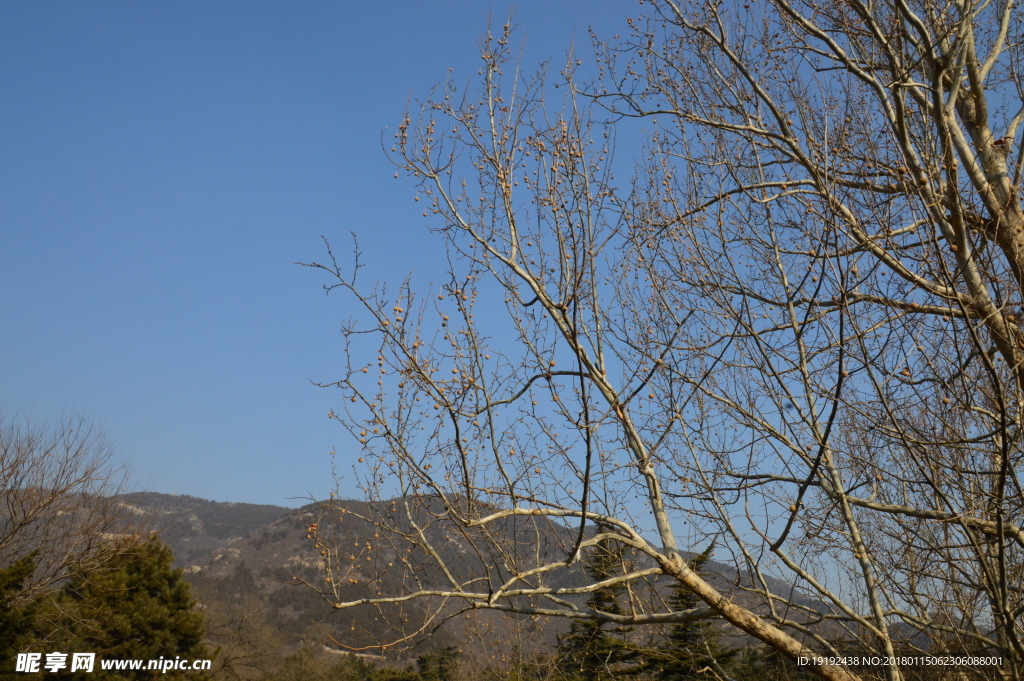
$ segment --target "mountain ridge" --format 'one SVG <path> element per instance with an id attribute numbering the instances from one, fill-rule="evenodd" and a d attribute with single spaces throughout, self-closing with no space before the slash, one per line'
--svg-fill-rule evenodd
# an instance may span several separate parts
<path id="1" fill-rule="evenodd" d="M 172 549 L 207 617 L 212 640 L 245 652 L 235 656 L 258 658 L 269 650 L 287 651 L 305 643 L 368 654 L 377 654 L 402 664 L 429 647 L 455 646 L 482 663 L 501 663 L 513 646 L 522 646 L 521 654 L 550 650 L 569 625 L 563 618 L 533 618 L 477 609 L 444 624 L 424 643 L 418 635 L 408 639 L 405 652 L 382 650 L 379 642 L 406 639 L 431 617 L 429 601 L 412 601 L 395 607 L 333 609 L 330 599 L 352 600 L 402 590 L 410 564 L 425 584 L 442 578 L 428 560 L 398 563 L 398 546 L 388 544 L 365 518 L 396 509 L 392 501 L 333 500 L 331 513 L 315 502 L 296 508 L 234 502 L 216 502 L 186 495 L 170 495 L 152 492 L 121 496 L 117 500 L 138 520 L 145 520 Z M 423 506 L 431 519 L 425 530 L 455 574 L 473 574 L 487 558 L 469 550 L 461 535 L 450 528 L 428 499 Z M 730 597 L 752 603 L 755 598 L 736 585 L 751 581 L 730 567 L 709 561 L 707 580 Z M 520 536 L 523 527 L 495 528 L 531 547 L 537 539 L 553 553 L 575 538 L 575 529 L 549 526 L 549 535 Z M 343 553 L 333 548 L 335 574 L 344 576 L 341 584 L 324 584 L 320 538 L 309 534 L 315 524 L 322 536 L 333 532 L 336 545 L 348 547 Z M 548 580 L 551 586 L 581 586 L 586 578 L 579 563 Z M 649 598 L 663 600 L 674 581 L 664 576 L 651 581 Z M 730 630 L 724 642 L 737 646 L 751 643 L 745 635 Z M 822 606 L 796 591 L 799 600 L 819 612 Z M 778 580 L 769 580 L 772 590 L 791 588 Z M 504 572 L 500 565 L 487 564 L 493 571 Z M 325 598 L 314 585 L 332 592 Z M 567 599 L 582 604 L 584 595 Z"/>

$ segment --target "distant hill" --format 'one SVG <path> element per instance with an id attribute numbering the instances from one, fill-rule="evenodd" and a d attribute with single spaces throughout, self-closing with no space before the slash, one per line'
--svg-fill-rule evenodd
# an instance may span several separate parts
<path id="1" fill-rule="evenodd" d="M 244 621 L 237 608 L 247 610 L 247 624 L 264 629 L 262 647 L 292 648 L 301 642 L 322 643 L 341 651 L 344 645 L 369 648 L 382 639 L 394 640 L 397 633 L 420 625 L 425 615 L 424 603 L 413 602 L 383 613 L 371 608 L 335 611 L 316 591 L 296 580 L 322 585 L 320 554 L 305 536 L 312 521 L 324 522 L 317 503 L 297 509 L 265 505 L 214 502 L 190 496 L 143 493 L 118 498 L 140 521 L 154 528 L 175 553 L 177 565 L 184 568 L 195 593 L 214 618 L 213 628 L 232 629 L 218 619 Z M 433 636 L 427 647 L 454 645 L 463 649 L 470 640 L 478 640 L 471 630 L 485 628 L 492 639 L 509 628 L 500 614 L 483 612 L 444 627 Z M 368 513 L 368 503 L 348 500 L 342 504 L 354 512 L 342 525 L 347 540 L 364 546 L 374 540 L 373 526 L 355 518 Z M 346 588 L 345 598 L 370 596 L 369 575 L 378 569 L 362 558 L 345 567 L 359 578 L 360 586 Z M 466 547 L 450 539 L 442 527 L 429 530 L 439 545 L 444 546 L 445 558 L 457 567 L 465 561 Z M 372 590 L 397 590 L 404 575 L 391 569 Z M 393 552 L 384 547 L 372 559 L 375 564 L 398 563 Z M 557 621 L 545 631 L 544 643 L 550 643 L 565 624 Z M 440 575 L 425 574 L 428 583 Z"/>
<path id="2" fill-rule="evenodd" d="M 348 580 L 337 586 L 344 601 L 399 591 L 409 576 L 404 568 L 387 568 L 387 564 L 402 565 L 395 553 L 402 549 L 377 537 L 374 526 L 362 519 L 388 508 L 390 501 L 374 504 L 358 501 L 336 502 L 347 512 L 325 516 L 316 503 L 295 510 L 279 506 L 215 502 L 189 496 L 143 493 L 118 498 L 141 522 L 157 530 L 174 551 L 178 565 L 185 569 L 194 591 L 207 613 L 211 638 L 237 663 L 257 671 L 273 656 L 279 657 L 305 641 L 339 651 L 351 647 L 368 654 L 380 654 L 375 642 L 400 638 L 420 626 L 427 614 L 426 603 L 416 601 L 380 610 L 372 606 L 336 611 L 312 586 L 324 587 L 320 553 L 306 535 L 312 522 L 351 550 L 335 557 Z M 499 662 L 513 645 L 549 648 L 568 625 L 562 619 L 535 619 L 476 610 L 442 625 L 424 647 L 454 646 L 483 662 Z M 477 554 L 448 520 L 427 502 L 420 510 L 430 519 L 425 530 L 455 574 L 478 574 L 485 562 L 494 569 L 503 559 Z M 538 541 L 552 559 L 565 555 L 574 538 L 572 530 L 553 525 L 538 537 L 531 526 L 494 527 L 503 536 L 516 537 L 527 560 L 536 559 L 530 548 Z M 750 582 L 726 566 L 709 562 L 710 582 L 739 601 L 753 605 L 753 598 L 734 585 Z M 418 578 L 425 584 L 442 584 L 442 575 L 429 562 L 410 554 Z M 552 577 L 552 586 L 577 586 L 586 578 L 578 564 Z M 670 579 L 656 579 L 647 597 L 657 599 L 667 595 Z M 785 584 L 770 579 L 772 590 L 788 590 Z M 741 635 L 728 640 L 733 646 L 749 642 Z M 416 654 L 414 649 L 399 656 L 407 661 Z M 796 595 L 810 606 L 814 601 Z"/>
<path id="3" fill-rule="evenodd" d="M 127 509 L 160 533 L 162 539 L 173 548 L 177 565 L 188 566 L 192 560 L 266 527 L 294 510 L 281 506 L 211 501 L 187 495 L 172 495 L 150 492 L 128 494 L 117 498 Z"/>

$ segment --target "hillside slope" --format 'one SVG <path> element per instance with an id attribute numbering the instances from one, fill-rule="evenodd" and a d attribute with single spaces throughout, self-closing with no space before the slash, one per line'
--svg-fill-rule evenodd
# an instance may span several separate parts
<path id="1" fill-rule="evenodd" d="M 422 649 L 452 645 L 483 663 L 498 663 L 514 655 L 529 655 L 552 646 L 567 626 L 566 621 L 475 611 L 445 622 L 455 611 L 454 605 L 432 614 L 430 602 L 414 601 L 386 608 L 370 606 L 334 611 L 328 600 L 349 600 L 402 591 L 412 577 L 426 584 L 442 584 L 442 574 L 427 556 L 412 552 L 401 555 L 403 546 L 381 535 L 366 518 L 396 512 L 393 503 L 335 502 L 339 510 L 326 515 L 317 503 L 294 509 L 275 506 L 214 502 L 193 497 L 147 493 L 125 496 L 121 502 L 158 531 L 173 550 L 207 612 L 211 637 L 244 664 L 258 670 L 266 657 L 292 649 L 301 642 L 406 660 Z M 485 562 L 497 578 L 508 577 L 504 570 L 494 568 L 521 551 L 523 560 L 561 558 L 572 544 L 573 532 L 553 525 L 541 530 L 509 525 L 497 531 L 514 539 L 511 554 L 481 556 L 430 503 L 423 503 L 420 520 L 429 539 L 455 574 L 480 574 Z M 710 581 L 737 600 L 753 605 L 753 598 L 735 586 L 750 581 L 724 565 L 709 562 Z M 324 550 L 329 540 L 339 584 L 324 584 L 322 553 L 308 529 L 316 522 Z M 578 565 L 555 573 L 548 582 L 550 586 L 579 586 L 586 577 Z M 669 580 L 656 580 L 642 597 L 655 600 L 668 594 Z M 383 641 L 400 643 L 393 650 L 383 651 L 378 645 Z M 399 529 L 409 521 L 399 514 L 391 519 Z M 744 636 L 730 638 L 733 646 L 747 642 Z M 786 585 L 772 581 L 771 588 L 781 590 Z M 331 592 L 327 599 L 318 590 Z M 421 643 L 427 632 L 431 640 Z"/>

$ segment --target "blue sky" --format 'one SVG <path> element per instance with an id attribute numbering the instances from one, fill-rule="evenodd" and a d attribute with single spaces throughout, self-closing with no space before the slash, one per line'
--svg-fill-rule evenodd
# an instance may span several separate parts
<path id="1" fill-rule="evenodd" d="M 349 230 L 359 234 L 370 278 L 395 282 L 414 268 L 428 272 L 442 269 L 440 244 L 427 233 L 410 184 L 396 179 L 381 150 L 381 131 L 398 123 L 408 97 L 424 94 L 452 68 L 459 78 L 475 76 L 479 60 L 475 45 L 491 10 L 501 24 L 509 7 L 468 1 L 402 2 L 2 3 L 0 18 L 0 410 L 50 420 L 67 411 L 87 413 L 105 428 L 120 457 L 130 463 L 137 487 L 229 501 L 298 505 L 296 498 L 329 491 L 329 450 L 356 452 L 344 431 L 325 416 L 337 397 L 309 382 L 333 379 L 340 361 L 338 326 L 347 313 L 342 298 L 324 298 L 322 276 L 292 263 L 322 258 L 321 234 L 343 243 Z M 635 4 L 623 1 L 533 0 L 519 4 L 517 18 L 529 65 L 549 56 L 559 62 L 574 37 L 583 44 L 588 25 L 605 34 L 622 31 Z"/>

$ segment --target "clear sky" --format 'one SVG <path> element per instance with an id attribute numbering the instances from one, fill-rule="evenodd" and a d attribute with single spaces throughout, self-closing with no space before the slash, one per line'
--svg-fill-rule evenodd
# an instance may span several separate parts
<path id="1" fill-rule="evenodd" d="M 397 124 L 409 96 L 423 95 L 451 69 L 463 80 L 477 74 L 476 41 L 491 11 L 502 24 L 509 6 L 469 1 L 281 2 L 0 3 L 0 410 L 46 420 L 67 412 L 87 413 L 105 428 L 120 457 L 130 463 L 137 487 L 228 501 L 298 505 L 296 498 L 329 491 L 329 449 L 356 452 L 345 431 L 325 415 L 338 398 L 309 381 L 334 379 L 340 360 L 338 326 L 347 314 L 342 297 L 324 298 L 322 276 L 292 263 L 323 258 L 322 234 L 344 244 L 349 230 L 359 234 L 370 278 L 395 281 L 414 269 L 440 271 L 440 246 L 427 232 L 410 183 L 396 179 L 381 150 L 381 130 Z M 625 17 L 637 7 L 626 0 L 529 0 L 518 4 L 517 20 L 530 64 L 549 56 L 559 63 L 573 39 L 585 44 L 588 25 L 602 33 L 625 32 Z"/>

